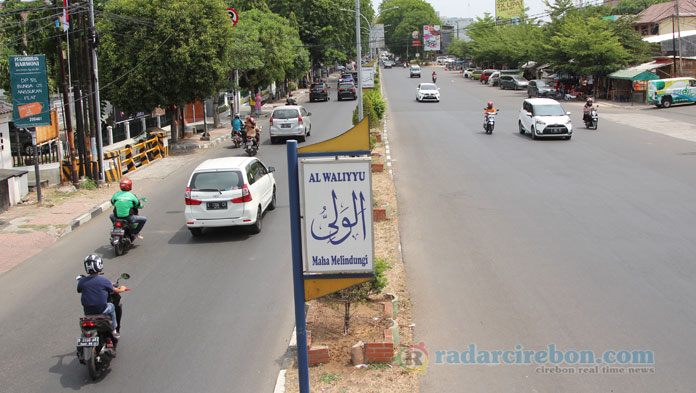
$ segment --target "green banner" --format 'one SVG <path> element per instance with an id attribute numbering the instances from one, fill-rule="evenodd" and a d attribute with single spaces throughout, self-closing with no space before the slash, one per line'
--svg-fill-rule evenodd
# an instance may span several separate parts
<path id="1" fill-rule="evenodd" d="M 496 0 L 496 20 L 506 20 L 516 18 L 522 18 L 524 13 L 524 0 Z"/>
<path id="2" fill-rule="evenodd" d="M 9 56 L 9 64 L 13 105 L 13 119 L 16 126 L 21 127 L 46 126 L 51 124 L 46 65 L 45 55 L 30 55 L 28 56 Z"/>

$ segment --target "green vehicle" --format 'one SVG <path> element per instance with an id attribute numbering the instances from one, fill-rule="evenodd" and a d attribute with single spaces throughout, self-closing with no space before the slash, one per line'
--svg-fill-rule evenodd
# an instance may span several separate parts
<path id="1" fill-rule="evenodd" d="M 696 102 L 696 78 L 670 78 L 668 79 L 649 80 L 647 88 L 648 92 L 648 103 L 653 104 L 659 107 L 668 108 L 672 106 L 672 104 L 679 103 Z"/>
<path id="2" fill-rule="evenodd" d="M 481 69 L 477 69 L 473 71 L 472 71 L 470 75 L 470 79 L 475 80 L 480 80 L 483 73 L 483 70 Z"/>

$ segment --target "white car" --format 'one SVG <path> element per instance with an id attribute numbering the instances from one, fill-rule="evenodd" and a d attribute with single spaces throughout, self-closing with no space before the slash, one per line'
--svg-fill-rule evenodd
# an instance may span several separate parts
<path id="1" fill-rule="evenodd" d="M 194 237 L 202 234 L 203 228 L 213 227 L 248 226 L 253 233 L 260 233 L 262 226 L 262 218 L 265 211 L 276 209 L 276 182 L 273 175 L 275 168 L 266 166 L 256 157 L 224 157 L 204 161 L 192 173 L 187 184 L 185 196 L 185 211 L 186 225 Z"/>
<path id="2" fill-rule="evenodd" d="M 417 86 L 416 101 L 421 102 L 428 100 L 439 102 L 440 100 L 440 89 L 433 83 L 422 83 Z"/>
<path id="3" fill-rule="evenodd" d="M 520 135 L 530 131 L 532 139 L 544 137 L 562 137 L 569 140 L 572 136 L 573 126 L 569 116 L 571 112 L 566 112 L 559 102 L 548 98 L 534 98 L 530 99 L 525 99 L 519 114 L 519 129 Z"/>
<path id="4" fill-rule="evenodd" d="M 274 144 L 284 137 L 290 137 L 297 138 L 299 142 L 304 142 L 307 137 L 311 135 L 311 112 L 308 112 L 304 107 L 296 105 L 278 106 L 273 111 L 269 121 L 269 134 L 271 143 Z"/>

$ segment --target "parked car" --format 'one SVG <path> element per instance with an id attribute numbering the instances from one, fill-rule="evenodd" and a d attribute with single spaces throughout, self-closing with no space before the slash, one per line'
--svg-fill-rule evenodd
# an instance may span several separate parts
<path id="1" fill-rule="evenodd" d="M 566 112 L 559 102 L 548 98 L 534 98 L 530 99 L 525 99 L 519 114 L 518 122 L 520 135 L 530 132 L 532 139 L 544 137 L 562 137 L 569 140 L 571 138 L 573 129 L 571 120 L 569 116 L 571 112 Z"/>
<path id="2" fill-rule="evenodd" d="M 439 102 L 440 100 L 440 95 L 439 88 L 433 83 L 422 83 L 418 85 L 416 95 L 416 100 L 419 102 L 427 101 L 427 100 Z"/>
<path id="3" fill-rule="evenodd" d="M 338 88 L 338 102 L 344 99 L 348 99 L 357 100 L 357 93 L 355 85 L 352 81 L 348 81 L 350 82 L 345 82 L 339 83 Z"/>
<path id="4" fill-rule="evenodd" d="M 421 77 L 421 70 L 420 66 L 416 65 L 411 65 L 410 68 L 410 78 L 416 77 L 419 78 Z"/>
<path id="5" fill-rule="evenodd" d="M 480 80 L 483 72 L 484 71 L 480 69 L 476 69 L 470 73 L 470 79 L 475 80 Z"/>
<path id="6" fill-rule="evenodd" d="M 647 98 L 649 103 L 661 108 L 669 108 L 675 103 L 687 103 L 696 102 L 696 79 L 687 77 L 673 78 L 653 80 L 648 81 L 647 88 L 648 93 Z"/>
<path id="7" fill-rule="evenodd" d="M 304 142 L 311 133 L 311 112 L 308 112 L 304 107 L 296 105 L 289 105 L 276 107 L 273 111 L 269 120 L 269 133 L 271 144 L 276 143 L 281 137 L 296 137 L 300 142 Z"/>
<path id="8" fill-rule="evenodd" d="M 25 155 L 30 156 L 34 154 L 32 135 L 29 130 L 34 128 L 17 128 L 14 124 L 14 122 L 9 122 L 9 131 L 11 150 L 12 154 L 17 156 L 21 155 Z"/>
<path id="9" fill-rule="evenodd" d="M 554 95 L 555 90 L 549 82 L 541 80 L 536 79 L 528 82 L 528 86 L 527 90 L 529 98 L 536 97 L 546 97 Z"/>
<path id="10" fill-rule="evenodd" d="M 310 102 L 318 100 L 327 101 L 330 99 L 328 91 L 329 87 L 326 83 L 322 81 L 323 82 L 315 82 L 311 84 L 309 98 Z"/>
<path id="11" fill-rule="evenodd" d="M 486 83 L 492 86 L 497 86 L 499 82 L 499 79 L 501 75 L 499 71 L 494 71 L 489 77 Z"/>
<path id="12" fill-rule="evenodd" d="M 501 89 L 515 89 L 513 90 L 527 89 L 528 85 L 528 80 L 521 76 L 517 75 L 501 75 L 500 77 L 499 84 Z"/>
<path id="13" fill-rule="evenodd" d="M 252 233 L 259 233 L 262 228 L 262 219 L 265 211 L 276 209 L 276 183 L 273 173 L 275 169 L 264 164 L 256 157 L 224 157 L 206 160 L 195 168 L 188 181 L 185 194 L 185 217 L 187 227 L 193 236 L 200 236 L 204 228 L 236 226 L 249 226 Z"/>
<path id="14" fill-rule="evenodd" d="M 469 78 L 471 77 L 471 73 L 476 69 L 474 68 L 467 68 L 463 71 L 462 76 L 465 78 Z"/>
<path id="15" fill-rule="evenodd" d="M 483 84 L 487 83 L 490 76 L 491 75 L 498 70 L 491 69 L 487 69 L 483 71 L 480 78 L 480 82 Z"/>

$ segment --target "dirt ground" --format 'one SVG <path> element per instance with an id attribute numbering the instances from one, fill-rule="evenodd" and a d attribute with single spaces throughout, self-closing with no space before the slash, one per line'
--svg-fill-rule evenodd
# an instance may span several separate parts
<path id="1" fill-rule="evenodd" d="M 311 392 L 413 393 L 419 391 L 419 383 L 417 373 L 405 370 L 395 362 L 391 364 L 372 364 L 360 369 L 351 364 L 350 357 L 351 346 L 362 340 L 364 342 L 374 339 L 383 340 L 383 329 L 390 326 L 391 322 L 384 319 L 381 301 L 386 301 L 385 293 L 393 293 L 399 297 L 398 317 L 400 344 L 395 353 L 398 357 L 400 350 L 412 346 L 412 309 L 407 287 L 405 273 L 400 251 L 400 241 L 398 229 L 398 209 L 394 184 L 390 177 L 385 161 L 385 172 L 372 174 L 374 205 L 378 207 L 388 203 L 388 220 L 374 223 L 375 257 L 386 259 L 390 267 L 385 273 L 388 279 L 388 283 L 382 294 L 373 296 L 366 304 L 352 307 L 351 330 L 347 336 L 343 334 L 344 307 L 342 303 L 333 303 L 319 299 L 309 302 L 310 307 L 318 316 L 317 321 L 310 327 L 313 345 L 325 345 L 329 347 L 330 363 L 312 367 L 309 371 Z M 299 392 L 299 387 L 296 364 L 292 365 L 286 372 L 286 392 L 293 393 Z M 373 152 L 379 154 L 382 161 L 385 156 L 385 148 L 383 143 L 378 143 Z"/>

